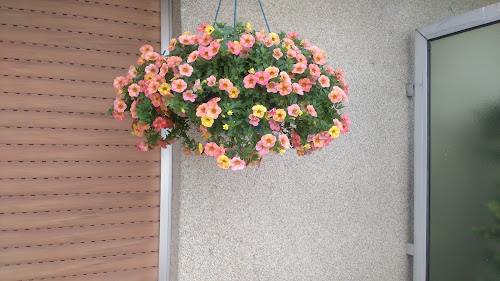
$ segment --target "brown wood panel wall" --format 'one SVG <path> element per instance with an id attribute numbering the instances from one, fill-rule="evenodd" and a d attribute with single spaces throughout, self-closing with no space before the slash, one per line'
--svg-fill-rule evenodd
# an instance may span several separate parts
<path id="1" fill-rule="evenodd" d="M 140 139 L 131 135 L 130 117 L 120 122 L 106 114 L 116 94 L 111 83 L 116 76 L 125 75 L 129 66 L 136 63 L 141 45 L 150 43 L 158 50 L 160 38 L 160 0 L 24 0 L 0 0 L 0 88 L 1 92 L 0 113 L 0 281 L 17 280 L 156 280 L 158 263 L 160 152 L 140 153 L 135 146 Z"/>

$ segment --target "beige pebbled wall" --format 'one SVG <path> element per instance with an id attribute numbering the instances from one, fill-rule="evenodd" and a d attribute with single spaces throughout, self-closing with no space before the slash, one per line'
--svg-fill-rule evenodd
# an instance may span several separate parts
<path id="1" fill-rule="evenodd" d="M 212 157 L 179 156 L 180 148 L 176 146 L 176 166 L 175 191 L 172 269 L 174 280 L 340 280 L 396 281 L 411 280 L 411 259 L 406 255 L 405 244 L 412 239 L 412 128 L 413 100 L 405 96 L 405 83 L 413 81 L 414 29 L 496 2 L 484 0 L 404 0 L 322 1 L 262 0 L 272 31 L 295 31 L 315 45 L 326 50 L 329 64 L 343 68 L 350 85 L 350 103 L 346 109 L 353 123 L 349 134 L 342 136 L 323 152 L 300 158 L 292 150 L 283 156 L 276 155 L 264 157 L 261 167 L 235 172 L 220 169 Z M 177 0 L 173 4 L 180 9 L 181 29 L 194 31 L 199 23 L 213 21 L 218 1 Z M 265 25 L 257 0 L 247 0 L 238 2 L 238 20 L 252 22 L 254 28 L 263 29 Z M 218 19 L 232 24 L 234 1 L 222 1 Z"/>

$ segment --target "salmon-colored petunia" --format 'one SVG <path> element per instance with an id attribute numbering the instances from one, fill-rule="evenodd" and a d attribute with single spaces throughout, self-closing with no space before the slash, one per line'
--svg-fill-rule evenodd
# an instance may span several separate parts
<path id="1" fill-rule="evenodd" d="M 186 89 L 187 85 L 185 81 L 181 79 L 177 79 L 173 81 L 171 87 L 173 91 L 180 93 L 184 91 Z"/>

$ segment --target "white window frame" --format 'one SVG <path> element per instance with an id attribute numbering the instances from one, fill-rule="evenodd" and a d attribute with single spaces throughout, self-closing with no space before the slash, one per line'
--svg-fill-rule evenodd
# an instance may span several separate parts
<path id="1" fill-rule="evenodd" d="M 170 145 L 166 148 L 161 148 L 161 159 L 160 163 L 161 167 L 160 180 L 160 225 L 159 238 L 158 281 L 170 281 L 171 243 L 172 207 L 172 145 Z M 172 36 L 172 0 L 161 0 L 160 4 L 161 28 L 161 51 L 168 53 L 168 48 L 170 40 Z M 162 132 L 163 137 L 168 133 L 164 128 Z"/>
<path id="2" fill-rule="evenodd" d="M 413 281 L 428 281 L 428 245 L 429 223 L 429 69 L 429 43 L 430 41 L 493 23 L 500 22 L 500 2 L 433 24 L 417 29 L 415 35 L 415 87 L 414 104 L 415 102 L 414 122 L 414 235 L 413 258 Z"/>

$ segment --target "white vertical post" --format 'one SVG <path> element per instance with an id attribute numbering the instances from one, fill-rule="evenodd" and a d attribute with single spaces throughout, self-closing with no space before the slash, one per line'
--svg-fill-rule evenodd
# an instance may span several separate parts
<path id="1" fill-rule="evenodd" d="M 169 145 L 167 148 L 161 149 L 161 170 L 160 179 L 161 183 L 160 190 L 160 220 L 159 243 L 159 254 L 158 277 L 158 281 L 170 281 L 170 265 L 171 231 L 172 188 L 172 145 Z M 160 11 L 161 21 L 161 48 L 162 52 L 168 52 L 168 47 L 172 31 L 172 0 L 161 0 L 161 7 Z M 162 130 L 162 136 L 164 136 L 168 133 L 166 130 Z"/>

